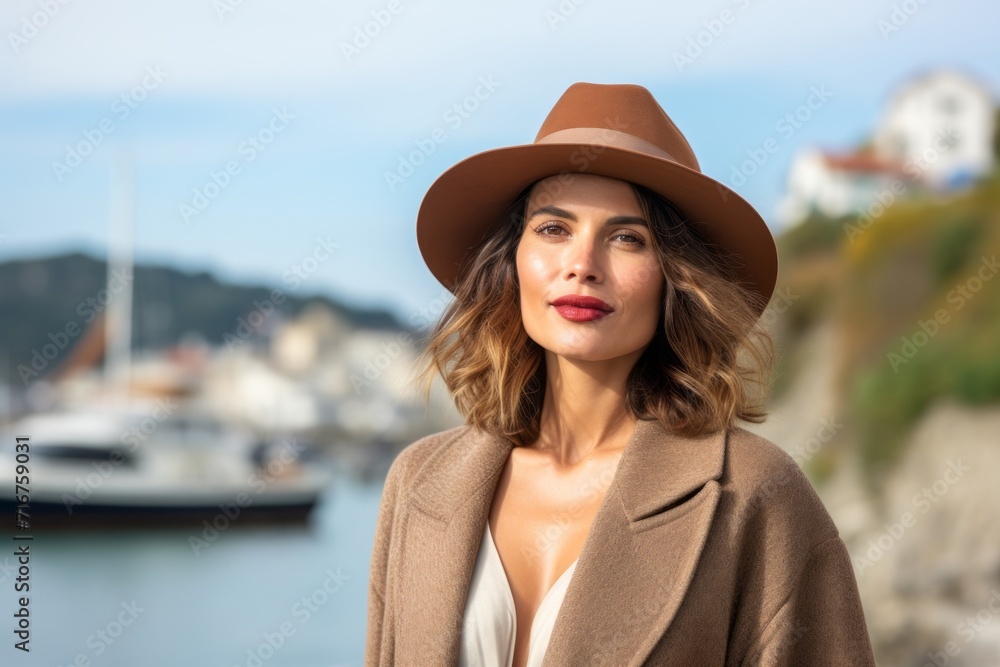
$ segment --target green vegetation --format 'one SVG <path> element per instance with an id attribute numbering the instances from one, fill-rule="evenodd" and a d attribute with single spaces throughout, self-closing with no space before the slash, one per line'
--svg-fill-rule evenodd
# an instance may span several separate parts
<path id="1" fill-rule="evenodd" d="M 942 285 L 968 263 L 971 254 L 982 235 L 984 224 L 981 215 L 951 220 L 942 220 L 942 224 L 933 232 L 934 236 L 931 247 L 932 254 L 931 258 L 938 285 Z"/>
<path id="2" fill-rule="evenodd" d="M 839 221 L 831 220 L 822 216 L 814 214 L 782 235 L 777 241 L 780 256 L 800 259 L 806 256 L 820 254 L 825 254 L 837 249 L 845 239 L 845 235 Z"/>
<path id="3" fill-rule="evenodd" d="M 782 317 L 779 375 L 775 379 L 776 394 L 791 385 L 790 373 L 802 365 L 795 352 L 803 332 L 819 321 L 830 321 L 836 326 L 845 351 L 838 398 L 852 431 L 858 435 L 859 453 L 868 482 L 873 486 L 880 473 L 898 461 L 913 426 L 933 402 L 946 396 L 964 404 L 980 405 L 1000 402 L 1000 274 L 995 261 L 1000 258 L 1000 169 L 968 190 L 941 201 L 924 197 L 899 202 L 865 225 L 859 220 L 807 220 L 778 239 L 783 278 L 778 284 L 802 297 Z M 835 453 L 825 451 L 822 460 L 810 461 L 818 475 L 828 474 Z M 845 232 L 851 225 L 862 230 L 851 238 Z"/>

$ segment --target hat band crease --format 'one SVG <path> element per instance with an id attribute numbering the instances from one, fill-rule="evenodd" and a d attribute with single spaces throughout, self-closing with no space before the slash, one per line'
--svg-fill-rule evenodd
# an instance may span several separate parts
<path id="1" fill-rule="evenodd" d="M 536 144 L 549 143 L 570 143 L 593 144 L 626 149 L 654 155 L 678 162 L 672 155 L 655 145 L 628 133 L 608 128 L 586 127 L 575 127 L 555 131 L 535 141 Z"/>

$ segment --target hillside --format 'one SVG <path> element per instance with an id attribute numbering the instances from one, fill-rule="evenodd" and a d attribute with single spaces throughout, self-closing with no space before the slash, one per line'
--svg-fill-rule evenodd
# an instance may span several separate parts
<path id="1" fill-rule="evenodd" d="M 190 273 L 164 266 L 135 265 L 133 281 L 132 345 L 134 349 L 157 349 L 176 343 L 184 336 L 196 334 L 212 345 L 223 344 L 225 334 L 234 335 L 240 319 L 273 296 L 279 301 L 273 313 L 295 318 L 309 303 L 322 302 L 341 318 L 358 329 L 398 330 L 404 328 L 390 312 L 376 309 L 359 309 L 324 297 L 303 295 L 287 286 L 246 286 L 223 283 L 207 272 Z M 55 369 L 66 357 L 70 348 L 81 339 L 88 325 L 96 323 L 108 300 L 105 262 L 79 253 L 0 263 L 0 310 L 4 315 L 4 325 L 0 329 L 0 350 L 6 351 L 6 360 L 0 370 L 5 381 L 13 386 L 25 386 L 17 371 L 18 364 L 30 364 L 34 354 L 45 346 L 67 343 L 39 377 Z"/>
<path id="2" fill-rule="evenodd" d="M 777 238 L 781 268 L 777 288 L 797 297 L 775 330 L 781 359 L 774 378 L 775 399 L 779 403 L 813 363 L 801 349 L 814 330 L 830 328 L 836 354 L 831 401 L 851 438 L 842 438 L 809 461 L 810 474 L 821 480 L 837 467 L 845 453 L 843 443 L 853 442 L 866 482 L 873 488 L 880 475 L 897 465 L 915 424 L 936 401 L 947 400 L 972 407 L 1000 402 L 1000 277 L 1000 194 L 1000 170 L 968 190 L 939 200 L 928 196 L 898 203 L 872 218 L 810 219 Z"/>

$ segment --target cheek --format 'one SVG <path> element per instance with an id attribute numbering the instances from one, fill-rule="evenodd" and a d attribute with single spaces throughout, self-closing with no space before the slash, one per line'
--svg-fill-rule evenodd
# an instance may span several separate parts
<path id="1" fill-rule="evenodd" d="M 519 281 L 523 291 L 532 292 L 543 289 L 552 265 L 552 260 L 535 246 L 529 243 L 522 242 L 519 246 L 516 255 L 516 267 Z"/>
<path id="2" fill-rule="evenodd" d="M 658 319 L 662 304 L 662 297 L 665 284 L 661 268 L 655 260 L 651 262 L 645 262 L 632 268 L 623 278 L 623 290 L 628 293 L 628 301 L 640 307 L 642 313 Z"/>

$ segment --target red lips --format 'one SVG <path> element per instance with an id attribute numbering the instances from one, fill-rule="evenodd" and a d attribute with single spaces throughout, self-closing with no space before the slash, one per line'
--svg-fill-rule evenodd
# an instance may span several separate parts
<path id="1" fill-rule="evenodd" d="M 570 294 L 558 298 L 550 303 L 563 317 L 572 321 L 588 321 L 598 319 L 606 316 L 615 309 L 600 299 L 591 296 Z"/>
<path id="2" fill-rule="evenodd" d="M 572 306 L 580 308 L 587 308 L 610 312 L 614 310 L 610 305 L 598 298 L 592 296 L 569 294 L 571 295 L 565 295 L 551 302 L 552 306 Z"/>

